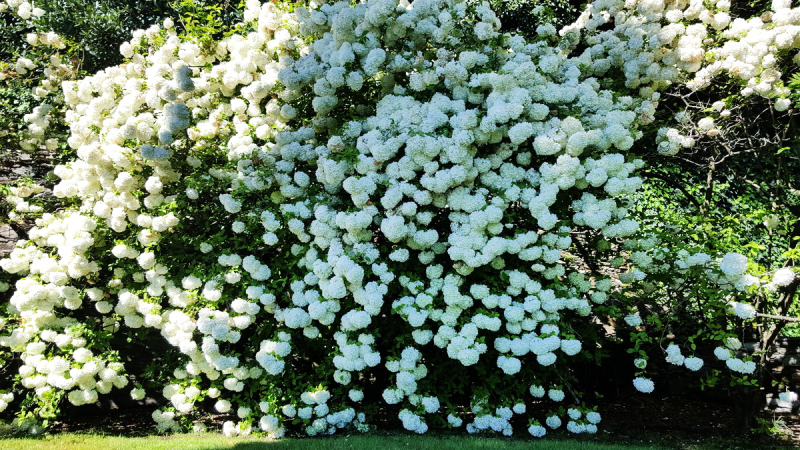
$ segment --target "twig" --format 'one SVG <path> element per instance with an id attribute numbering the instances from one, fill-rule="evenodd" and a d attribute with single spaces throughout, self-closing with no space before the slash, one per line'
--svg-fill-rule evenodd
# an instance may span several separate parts
<path id="1" fill-rule="evenodd" d="M 770 314 L 760 313 L 755 314 L 759 317 L 761 317 L 773 319 L 780 320 L 788 322 L 800 322 L 800 318 L 799 318 L 777 315 Z"/>

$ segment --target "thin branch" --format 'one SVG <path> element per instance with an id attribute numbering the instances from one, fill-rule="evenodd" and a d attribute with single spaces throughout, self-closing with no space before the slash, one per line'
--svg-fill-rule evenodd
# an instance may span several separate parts
<path id="1" fill-rule="evenodd" d="M 760 313 L 755 314 L 759 317 L 761 317 L 773 319 L 780 320 L 788 322 L 800 322 L 800 318 L 791 317 L 785 316 Z"/>
<path id="2" fill-rule="evenodd" d="M 780 322 L 771 324 L 768 328 L 766 328 L 760 339 L 761 347 L 764 352 L 760 357 L 761 366 L 765 363 L 768 354 L 776 338 L 784 327 L 790 321 L 782 320 Z M 778 313 L 777 317 L 787 317 L 785 315 L 788 311 L 794 297 L 800 284 L 800 279 L 795 278 L 795 280 L 781 292 L 778 302 Z"/>
<path id="3" fill-rule="evenodd" d="M 708 168 L 704 200 L 699 210 L 700 215 L 703 216 L 707 213 L 712 201 L 714 193 L 714 175 L 716 168 L 716 163 L 712 161 Z"/>

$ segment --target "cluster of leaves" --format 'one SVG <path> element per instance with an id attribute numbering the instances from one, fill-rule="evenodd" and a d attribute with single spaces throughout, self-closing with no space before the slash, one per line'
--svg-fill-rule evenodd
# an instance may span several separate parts
<path id="1" fill-rule="evenodd" d="M 23 116 L 29 113 L 38 102 L 33 96 L 31 90 L 33 86 L 31 79 L 18 77 L 15 77 L 8 80 L 0 81 L 0 108 L 3 112 L 0 117 L 0 147 L 9 148 L 15 147 L 18 139 L 19 133 L 25 126 Z M 0 73 L 14 70 L 6 63 L 0 62 Z"/>

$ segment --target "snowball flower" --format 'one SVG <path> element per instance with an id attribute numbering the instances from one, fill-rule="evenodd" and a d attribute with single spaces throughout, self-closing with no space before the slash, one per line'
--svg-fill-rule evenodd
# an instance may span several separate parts
<path id="1" fill-rule="evenodd" d="M 644 378 L 638 377 L 633 380 L 634 387 L 639 391 L 645 393 L 649 393 L 653 392 L 654 388 L 654 384 L 651 380 Z"/>
<path id="2" fill-rule="evenodd" d="M 700 119 L 697 124 L 699 128 L 706 131 L 710 130 L 714 128 L 715 124 L 714 120 L 712 118 L 706 117 L 707 118 Z"/>
<path id="3" fill-rule="evenodd" d="M 535 437 L 541 437 L 545 435 L 546 433 L 546 428 L 543 427 L 539 425 L 533 424 L 535 425 L 531 425 L 528 429 L 529 434 L 530 434 Z"/>
<path id="4" fill-rule="evenodd" d="M 723 258 L 719 266 L 721 271 L 728 277 L 736 277 L 745 273 L 747 269 L 747 258 L 743 255 L 736 253 L 727 253 Z"/>
<path id="5" fill-rule="evenodd" d="M 725 361 L 731 358 L 732 356 L 731 352 L 729 349 L 722 347 L 717 347 L 714 351 L 715 356 L 720 360 Z"/>
<path id="6" fill-rule="evenodd" d="M 639 314 L 632 314 L 625 316 L 624 319 L 627 324 L 632 327 L 636 327 L 641 325 L 642 324 L 642 320 Z"/>
<path id="7" fill-rule="evenodd" d="M 226 413 L 230 411 L 232 406 L 230 401 L 222 399 L 216 402 L 214 406 L 215 410 L 221 413 Z"/>
<path id="8" fill-rule="evenodd" d="M 453 427 L 459 427 L 462 425 L 463 421 L 462 419 L 452 414 L 448 414 L 447 418 L 448 424 L 449 424 Z"/>
<path id="9" fill-rule="evenodd" d="M 355 402 L 359 402 L 363 400 L 364 396 L 364 395 L 363 391 L 353 389 L 349 391 L 348 395 L 351 400 Z"/>
<path id="10" fill-rule="evenodd" d="M 686 367 L 690 370 L 694 371 L 698 371 L 703 366 L 704 362 L 702 359 L 695 357 L 688 357 L 690 358 L 685 358 L 684 363 L 685 367 Z"/>
<path id="11" fill-rule="evenodd" d="M 548 395 L 552 401 L 558 402 L 562 401 L 565 397 L 564 391 L 555 389 L 551 389 L 548 391 Z"/>
<path id="12" fill-rule="evenodd" d="M 535 397 L 540 398 L 544 397 L 546 391 L 544 387 L 535 385 L 531 385 L 529 389 L 530 394 Z"/>
<path id="13" fill-rule="evenodd" d="M 561 419 L 557 416 L 553 415 L 555 416 L 551 416 L 546 419 L 546 425 L 551 428 L 554 429 L 560 427 L 562 423 Z"/>
<path id="14" fill-rule="evenodd" d="M 781 287 L 785 287 L 790 285 L 794 281 L 795 277 L 795 272 L 790 268 L 786 267 L 780 269 L 776 271 L 773 277 L 772 283 L 777 286 Z"/>
<path id="15" fill-rule="evenodd" d="M 130 394 L 132 399 L 135 400 L 142 400 L 145 396 L 145 390 L 141 388 L 135 388 L 133 389 L 132 389 Z"/>
<path id="16" fill-rule="evenodd" d="M 791 100 L 787 98 L 780 98 L 775 101 L 775 110 L 780 111 L 786 111 L 791 105 Z"/>
<path id="17" fill-rule="evenodd" d="M 756 317 L 757 313 L 755 309 L 752 305 L 746 303 L 736 302 L 732 302 L 728 305 L 732 308 L 734 314 L 738 317 L 744 319 L 752 319 Z"/>

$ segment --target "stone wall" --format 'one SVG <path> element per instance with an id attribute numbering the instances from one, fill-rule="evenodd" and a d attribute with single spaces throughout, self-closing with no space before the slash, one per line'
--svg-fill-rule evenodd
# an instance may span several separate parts
<path id="1" fill-rule="evenodd" d="M 777 380 L 782 380 L 791 391 L 800 392 L 800 337 L 783 337 L 776 340 L 775 346 L 775 350 L 768 363 L 771 375 Z M 769 407 L 777 412 L 790 412 L 795 411 L 800 407 L 800 403 L 796 400 L 792 402 L 783 401 L 778 398 L 777 391 L 766 386 L 767 391 L 775 391 L 766 393 L 766 400 Z"/>
<path id="2" fill-rule="evenodd" d="M 17 150 L 0 150 L 0 184 L 12 184 L 21 178 L 30 178 L 45 186 L 45 191 L 33 197 L 36 198 L 44 198 L 52 196 L 52 186 L 45 182 L 45 178 L 53 169 L 56 155 L 52 152 L 40 152 L 32 154 Z M 5 209 L 0 209 L 0 258 L 7 256 L 13 249 L 17 240 L 26 238 L 27 232 L 33 225 L 32 221 L 10 224 L 4 213 Z"/>

